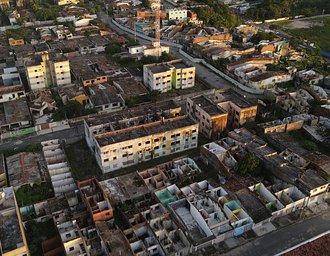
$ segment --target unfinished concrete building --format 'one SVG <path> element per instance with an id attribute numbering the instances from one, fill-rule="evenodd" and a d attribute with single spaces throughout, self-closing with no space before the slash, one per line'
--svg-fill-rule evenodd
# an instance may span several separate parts
<path id="1" fill-rule="evenodd" d="M 161 204 L 155 204 L 157 205 L 152 205 L 149 209 L 141 213 L 141 214 L 146 220 L 153 231 L 164 251 L 166 255 L 175 256 L 179 255 L 184 256 L 189 255 L 190 248 L 190 244 L 187 238 L 183 232 L 175 223 L 170 217 L 170 214 L 165 207 Z"/>
<path id="2" fill-rule="evenodd" d="M 83 199 L 88 210 L 90 215 L 94 222 L 99 221 L 105 221 L 111 219 L 113 216 L 113 210 L 107 197 L 104 191 L 100 185 L 95 177 L 94 178 L 81 181 L 78 181 L 77 185 Z"/>
<path id="3" fill-rule="evenodd" d="M 29 253 L 23 225 L 13 189 L 12 187 L 9 187 L 0 189 L 0 249 L 1 255 L 5 256 L 18 255 L 29 255 Z"/>
<path id="4" fill-rule="evenodd" d="M 191 177 L 196 175 L 201 172 L 201 171 L 197 165 L 192 159 L 188 158 L 183 158 L 176 160 L 158 165 L 153 168 L 148 169 L 143 171 L 140 171 L 139 174 L 142 178 L 150 191 L 158 190 L 170 185 L 186 177 Z"/>
<path id="5" fill-rule="evenodd" d="M 255 194 L 261 201 L 271 213 L 274 216 L 281 216 L 285 214 L 284 206 L 262 183 L 259 183 L 249 187 L 249 190 L 255 193 Z"/>
<path id="6" fill-rule="evenodd" d="M 144 183 L 143 179 L 136 172 L 116 177 L 111 179 L 100 181 L 100 184 L 105 193 L 109 198 L 111 202 L 120 203 L 127 203 L 134 201 L 135 204 L 138 205 L 140 201 L 147 200 L 149 200 L 150 196 L 150 192 L 147 187 Z"/>
<path id="7" fill-rule="evenodd" d="M 145 225 L 140 225 L 134 226 L 124 231 L 125 236 L 129 243 L 132 251 L 134 255 L 139 256 L 147 255 L 154 256 L 158 255 L 161 256 L 165 256 L 165 253 L 160 245 L 157 240 L 152 230 L 149 225 L 143 224 Z"/>
<path id="8" fill-rule="evenodd" d="M 224 173 L 228 176 L 230 176 L 232 172 L 236 170 L 238 166 L 237 162 L 233 156 L 231 155 L 229 151 L 222 147 L 218 144 L 214 142 L 212 142 L 202 146 L 200 149 L 200 153 L 204 162 L 207 166 L 211 166 L 219 171 Z"/>
<path id="9" fill-rule="evenodd" d="M 297 187 L 284 183 L 278 183 L 268 187 L 268 190 L 275 195 L 284 206 L 286 210 L 286 214 L 288 214 L 297 210 L 301 209 L 307 205 L 308 201 L 308 197 L 300 191 Z"/>
<path id="10" fill-rule="evenodd" d="M 69 163 L 67 161 L 66 157 L 65 152 L 59 140 L 48 140 L 50 141 L 45 141 L 41 143 L 44 156 L 47 164 L 47 168 L 49 173 L 54 190 L 56 196 L 60 195 L 60 194 L 74 191 L 76 189 L 76 185 L 70 169 Z"/>
<path id="11" fill-rule="evenodd" d="M 288 132 L 301 129 L 304 125 L 309 125 L 313 126 L 317 125 L 319 119 L 315 116 L 310 114 L 299 114 L 301 115 L 296 115 L 284 118 L 283 120 L 276 120 L 264 123 L 258 124 L 258 128 L 262 129 L 263 133 L 284 132 Z"/>
<path id="12" fill-rule="evenodd" d="M 314 99 L 305 89 L 299 89 L 297 91 L 283 95 L 277 96 L 276 99 L 276 105 L 285 111 L 289 113 L 296 114 L 308 113 L 311 106 L 310 103 L 315 100 Z"/>
<path id="13" fill-rule="evenodd" d="M 122 255 L 129 256 L 134 256 L 124 234 L 120 229 L 112 227 L 112 224 L 108 221 L 109 222 L 104 221 L 100 221 L 95 223 L 96 228 L 98 236 L 99 236 L 102 242 L 102 248 L 105 254 L 105 255 L 112 256 Z"/>
<path id="14" fill-rule="evenodd" d="M 239 204 L 235 200 L 231 200 L 223 205 L 223 208 L 226 215 L 229 219 L 232 227 L 234 228 L 233 235 L 235 236 L 239 236 L 248 231 L 252 229 L 254 223 L 252 219 Z"/>
<path id="15" fill-rule="evenodd" d="M 76 221 L 71 219 L 73 218 L 67 213 L 69 212 L 64 210 L 60 212 L 53 215 L 53 219 L 56 224 L 57 229 L 59 234 L 67 256 L 90 256 L 86 242 L 80 229 Z"/>
<path id="16" fill-rule="evenodd" d="M 186 234 L 190 241 L 192 245 L 192 250 L 195 251 L 200 248 L 205 246 L 206 242 L 210 241 L 214 239 L 214 235 L 205 221 L 203 217 L 197 209 L 185 198 L 176 201 L 171 203 L 170 202 L 169 207 L 174 217 L 185 229 Z"/>

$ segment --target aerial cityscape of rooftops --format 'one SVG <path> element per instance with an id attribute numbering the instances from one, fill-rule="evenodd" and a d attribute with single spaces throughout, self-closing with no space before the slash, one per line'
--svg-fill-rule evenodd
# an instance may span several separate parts
<path id="1" fill-rule="evenodd" d="M 0 256 L 296 256 L 330 256 L 330 0 L 29 0 L 0 0 Z"/>

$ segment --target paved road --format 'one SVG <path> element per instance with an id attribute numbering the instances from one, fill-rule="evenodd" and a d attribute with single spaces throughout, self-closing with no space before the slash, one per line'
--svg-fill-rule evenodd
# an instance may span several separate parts
<path id="1" fill-rule="evenodd" d="M 294 246 L 314 237 L 326 231 L 330 230 L 330 212 L 325 212 L 325 213 L 297 223 L 291 225 L 265 235 L 251 242 L 239 247 L 234 249 L 227 253 L 221 255 L 228 256 L 238 256 L 236 255 L 245 256 L 272 256 Z"/>
<path id="2" fill-rule="evenodd" d="M 26 146 L 39 143 L 43 141 L 54 139 L 68 139 L 78 137 L 84 135 L 84 129 L 83 125 L 79 125 L 74 127 L 67 129 L 46 134 L 33 136 L 19 139 L 14 141 L 10 141 L 5 143 L 1 143 L 0 146 L 0 151 L 10 150 L 14 150 L 14 149 L 18 151 L 25 148 Z"/>
<path id="3" fill-rule="evenodd" d="M 262 95 L 257 95 L 251 94 L 241 90 L 226 80 L 214 73 L 210 70 L 201 64 L 189 61 L 186 57 L 179 53 L 179 49 L 174 47 L 170 47 L 170 52 L 178 58 L 183 59 L 188 63 L 196 67 L 196 73 L 200 78 L 204 80 L 212 87 L 218 89 L 227 89 L 231 88 L 232 89 L 239 94 L 248 98 L 262 98 Z M 108 24 L 113 30 L 120 34 L 127 34 L 127 32 L 122 30 L 116 26 L 111 22 L 111 18 L 103 12 L 99 13 L 99 17 L 103 22 Z M 150 44 L 150 41 L 137 37 L 137 40 L 142 44 Z"/>

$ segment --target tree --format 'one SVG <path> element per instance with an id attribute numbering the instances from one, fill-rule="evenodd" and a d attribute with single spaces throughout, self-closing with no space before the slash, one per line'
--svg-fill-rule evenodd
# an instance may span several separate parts
<path id="1" fill-rule="evenodd" d="M 260 175 L 261 171 L 261 164 L 259 160 L 259 159 L 256 158 L 254 154 L 250 153 L 248 153 L 245 157 L 240 160 L 238 164 L 238 172 L 242 175 L 247 175 L 249 174 L 253 176 L 257 176 Z"/>
<path id="2" fill-rule="evenodd" d="M 118 43 L 114 42 L 114 43 L 109 44 L 106 48 L 105 50 L 107 54 L 112 55 L 117 54 L 115 53 L 120 53 L 121 51 L 121 45 Z"/>

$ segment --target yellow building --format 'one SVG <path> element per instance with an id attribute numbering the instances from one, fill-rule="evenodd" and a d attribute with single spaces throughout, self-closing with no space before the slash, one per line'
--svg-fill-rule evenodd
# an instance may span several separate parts
<path id="1" fill-rule="evenodd" d="M 62 5 L 67 5 L 74 4 L 74 5 L 79 3 L 79 0 L 57 0 L 57 4 L 61 6 Z"/>
<path id="2" fill-rule="evenodd" d="M 199 122 L 199 128 L 200 132 L 208 138 L 218 138 L 221 133 L 226 129 L 227 125 L 228 113 L 223 109 L 215 104 L 204 96 L 199 96 L 194 98 L 187 98 L 186 106 L 187 114 L 192 118 Z"/>
<path id="3" fill-rule="evenodd" d="M 24 39 L 19 39 L 9 38 L 8 41 L 9 45 L 12 46 L 20 46 L 25 44 L 25 43 Z"/>

